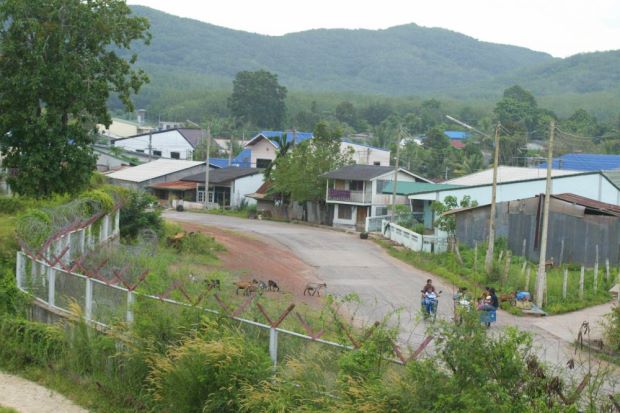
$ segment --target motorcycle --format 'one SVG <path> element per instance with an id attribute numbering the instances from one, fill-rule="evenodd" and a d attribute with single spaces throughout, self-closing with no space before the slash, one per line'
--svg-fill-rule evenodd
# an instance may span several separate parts
<path id="1" fill-rule="evenodd" d="M 426 293 L 422 295 L 421 304 L 421 309 L 425 320 L 431 319 L 431 321 L 435 321 L 437 313 L 438 302 L 438 298 L 442 291 L 437 292 L 439 293 L 429 292 L 431 293 Z"/>

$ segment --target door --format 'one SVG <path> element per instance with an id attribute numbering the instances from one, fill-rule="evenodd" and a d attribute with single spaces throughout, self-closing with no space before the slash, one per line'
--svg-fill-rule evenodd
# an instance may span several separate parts
<path id="1" fill-rule="evenodd" d="M 366 218 L 368 215 L 368 207 L 365 207 L 357 206 L 356 211 L 357 209 L 356 220 L 356 226 L 358 230 L 363 231 L 365 228 Z"/>

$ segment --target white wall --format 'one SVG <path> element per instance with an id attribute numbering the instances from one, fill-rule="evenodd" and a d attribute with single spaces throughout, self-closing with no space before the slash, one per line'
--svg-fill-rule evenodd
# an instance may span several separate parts
<path id="1" fill-rule="evenodd" d="M 354 226 L 356 225 L 357 213 L 357 207 L 353 205 L 351 205 L 351 217 L 349 220 L 345 219 L 338 218 L 338 213 L 340 205 L 339 204 L 335 204 L 334 212 L 333 225 L 335 226 L 339 225 L 346 226 Z"/>
<path id="2" fill-rule="evenodd" d="M 264 181 L 264 176 L 261 172 L 253 175 L 240 178 L 234 181 L 231 188 L 231 205 L 234 209 L 240 207 L 242 201 L 245 201 L 246 205 L 256 205 L 257 201 L 252 198 L 245 197 L 245 195 L 255 193 Z"/>
<path id="3" fill-rule="evenodd" d="M 379 166 L 389 166 L 390 162 L 390 151 L 379 149 L 347 142 L 341 142 L 341 153 L 348 153 L 349 149 L 353 149 L 352 159 L 357 164 L 363 164 L 374 165 L 377 161 Z"/>
<path id="4" fill-rule="evenodd" d="M 393 173 L 390 173 L 379 177 L 372 181 L 372 192 L 373 196 L 372 203 L 374 205 L 392 205 L 392 195 L 386 194 L 381 193 L 377 194 L 377 180 L 393 181 L 394 176 Z M 399 171 L 397 178 L 399 182 L 414 182 L 416 181 L 415 177 L 414 177 L 401 171 Z M 396 195 L 396 204 L 408 204 L 408 197 L 406 196 Z"/>
<path id="5" fill-rule="evenodd" d="M 257 159 L 265 159 L 274 160 L 276 157 L 276 153 L 277 149 L 266 139 L 261 138 L 255 143 L 247 147 L 251 150 L 251 166 L 256 168 L 257 164 Z"/>
<path id="6" fill-rule="evenodd" d="M 152 134 L 151 146 L 153 151 L 162 151 L 161 158 L 171 158 L 171 152 L 178 152 L 181 160 L 191 160 L 192 156 L 193 148 L 185 138 L 176 130 L 171 130 Z M 121 147 L 127 150 L 136 151 L 141 150 L 148 155 L 149 149 L 149 135 L 141 135 L 135 137 L 119 140 L 114 142 L 114 146 Z"/>
<path id="7" fill-rule="evenodd" d="M 608 203 L 620 205 L 620 191 L 616 188 L 599 173 L 592 174 L 552 177 L 552 194 L 570 193 Z M 527 198 L 546 192 L 546 179 L 540 179 L 534 181 L 516 182 L 497 184 L 497 202 L 501 202 Z M 419 199 L 443 201 L 445 197 L 449 195 L 456 196 L 459 202 L 466 194 L 482 205 L 491 203 L 492 185 L 484 186 L 463 188 L 416 195 L 412 195 L 410 199 Z"/>

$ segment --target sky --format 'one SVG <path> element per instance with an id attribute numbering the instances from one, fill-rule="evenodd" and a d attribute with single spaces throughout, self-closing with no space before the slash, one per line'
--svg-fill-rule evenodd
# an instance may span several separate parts
<path id="1" fill-rule="evenodd" d="M 483 41 L 515 45 L 549 53 L 556 57 L 565 57 L 579 53 L 620 49 L 620 0 L 372 0 L 158 0 L 129 0 L 128 4 L 141 4 L 179 16 L 192 18 L 220 26 L 246 31 L 270 35 L 278 35 L 317 28 L 382 29 L 402 24 L 413 23 L 427 27 L 440 27 L 462 33 Z"/>

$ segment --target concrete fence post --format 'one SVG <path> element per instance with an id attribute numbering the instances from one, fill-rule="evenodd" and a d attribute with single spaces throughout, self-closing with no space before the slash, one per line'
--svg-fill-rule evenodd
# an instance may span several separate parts
<path id="1" fill-rule="evenodd" d="M 92 320 L 93 300 L 93 281 L 89 278 L 86 279 L 85 300 L 85 316 L 86 320 Z"/>
<path id="2" fill-rule="evenodd" d="M 526 238 L 523 239 L 522 248 L 522 252 L 521 256 L 525 259 L 526 255 L 526 248 L 527 242 Z"/>
<path id="3" fill-rule="evenodd" d="M 609 285 L 610 277 L 610 263 L 608 257 L 605 262 L 606 266 L 606 281 Z"/>
<path id="4" fill-rule="evenodd" d="M 278 333 L 276 329 L 272 327 L 270 330 L 269 347 L 269 351 L 270 357 L 275 367 L 276 364 L 277 366 L 278 342 Z"/>
<path id="5" fill-rule="evenodd" d="M 52 267 L 48 267 L 47 271 L 48 281 L 48 305 L 51 306 L 55 306 L 55 290 L 56 270 Z"/>
<path id="6" fill-rule="evenodd" d="M 564 252 L 564 237 L 561 241 L 561 245 L 559 261 L 559 266 L 562 266 L 563 262 Z"/>
<path id="7" fill-rule="evenodd" d="M 131 291 L 127 291 L 127 306 L 126 319 L 127 323 L 132 323 L 134 320 L 133 306 L 135 302 L 135 296 L 133 292 Z"/>
<path id="8" fill-rule="evenodd" d="M 594 273 L 593 288 L 595 292 L 598 290 L 598 276 L 599 262 L 598 243 L 595 247 L 596 254 L 595 256 Z"/>
<path id="9" fill-rule="evenodd" d="M 531 266 L 527 266 L 526 277 L 525 282 L 525 286 L 524 290 L 526 291 L 530 291 L 529 290 L 531 275 Z"/>
<path id="10" fill-rule="evenodd" d="M 563 299 L 566 299 L 567 295 L 568 277 L 568 270 L 566 267 L 564 270 L 563 282 L 562 289 L 562 295 Z"/>
<path id="11" fill-rule="evenodd" d="M 120 233 L 120 210 L 119 208 L 116 212 L 115 216 L 115 220 L 114 227 L 115 225 L 114 234 L 118 236 Z"/>
<path id="12" fill-rule="evenodd" d="M 109 232 L 109 215 L 105 215 L 103 218 L 103 222 L 102 222 L 100 234 L 101 234 L 101 241 L 104 241 L 108 239 L 109 235 L 108 230 Z"/>
<path id="13" fill-rule="evenodd" d="M 24 253 L 18 250 L 16 258 L 16 285 L 20 290 L 24 290 L 24 280 L 26 268 L 26 262 Z"/>
<path id="14" fill-rule="evenodd" d="M 584 291 L 584 287 L 585 269 L 583 265 L 582 264 L 581 268 L 579 284 L 579 298 L 582 299 L 583 299 Z"/>
<path id="15" fill-rule="evenodd" d="M 86 231 L 84 228 L 79 231 L 79 249 L 80 255 L 83 255 L 85 253 L 86 247 L 85 249 L 86 235 Z"/>

